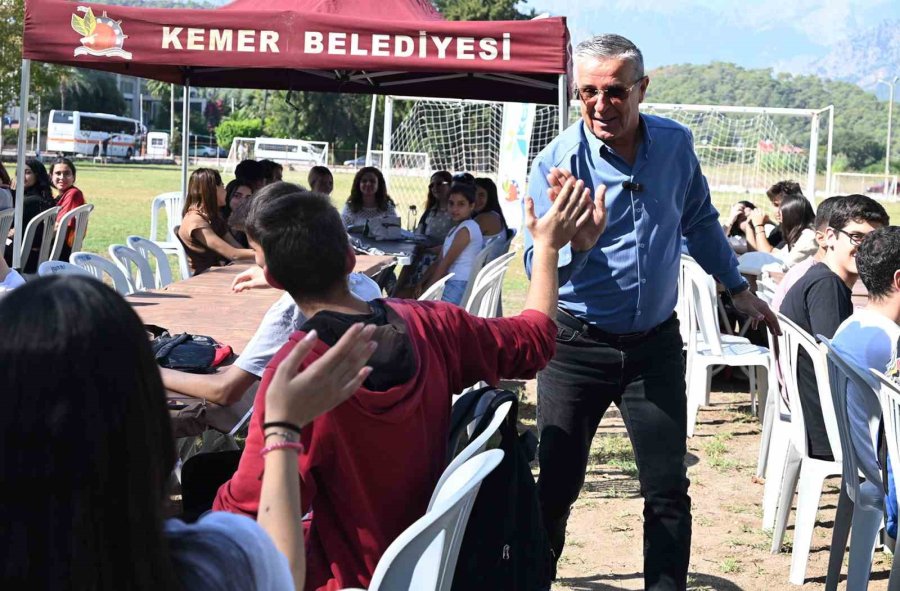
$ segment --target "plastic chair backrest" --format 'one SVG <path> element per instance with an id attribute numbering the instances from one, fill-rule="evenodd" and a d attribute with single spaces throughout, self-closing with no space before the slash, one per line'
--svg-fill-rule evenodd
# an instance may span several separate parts
<path id="1" fill-rule="evenodd" d="M 464 309 L 470 314 L 481 317 L 492 317 L 493 309 L 493 295 L 495 291 L 499 289 L 506 271 L 506 267 L 500 267 L 494 269 L 487 274 L 479 277 L 475 287 L 471 292 L 469 298 L 465 303 Z"/>
<path id="2" fill-rule="evenodd" d="M 682 342 L 688 344 L 689 327 L 691 326 L 687 293 L 685 286 L 685 277 L 686 271 L 684 261 L 695 261 L 689 255 L 682 254 L 680 258 L 679 267 L 679 272 L 677 282 L 677 297 L 675 310 L 679 323 L 679 330 L 682 338 Z"/>
<path id="3" fill-rule="evenodd" d="M 64 261 L 50 260 L 40 264 L 38 268 L 38 275 L 42 277 L 53 275 L 63 275 L 67 274 L 78 275 L 93 277 L 93 275 L 80 267 Z"/>
<path id="4" fill-rule="evenodd" d="M 476 455 L 484 451 L 491 437 L 499 430 L 500 426 L 506 418 L 512 406 L 512 402 L 505 402 L 499 406 L 493 414 L 490 422 L 485 429 L 462 450 L 449 464 L 443 472 L 436 485 L 428 506 L 428 511 L 430 511 L 437 501 L 438 492 L 444 483 L 457 468 Z"/>
<path id="5" fill-rule="evenodd" d="M 420 301 L 437 301 L 441 300 L 446 283 L 448 281 L 454 277 L 454 273 L 449 273 L 430 286 L 418 299 Z"/>
<path id="6" fill-rule="evenodd" d="M 451 588 L 457 556 L 452 555 L 454 536 L 462 537 L 469 514 L 481 483 L 502 461 L 503 454 L 502 450 L 491 450 L 474 457 L 454 471 L 438 492 L 435 506 L 398 536 L 383 554 L 376 567 L 368 591 L 390 591 L 412 589 L 419 591 L 435 591 Z"/>
<path id="7" fill-rule="evenodd" d="M 14 222 L 15 208 L 10 208 L 8 209 L 0 210 L 0 236 L 5 240 Z"/>
<path id="8" fill-rule="evenodd" d="M 170 243 L 175 241 L 175 234 L 174 227 L 180 222 L 184 201 L 183 194 L 179 191 L 160 194 L 152 200 L 151 209 L 150 240 L 159 243 Z M 163 239 L 159 241 L 159 209 L 166 209 L 167 222 Z"/>
<path id="9" fill-rule="evenodd" d="M 722 355 L 721 334 L 718 321 L 715 282 L 696 262 L 689 260 L 681 260 L 684 271 L 685 293 L 688 299 L 688 307 L 690 320 L 688 336 L 689 350 L 695 350 L 698 330 L 710 354 L 718 356 Z"/>
<path id="10" fill-rule="evenodd" d="M 66 242 L 66 238 L 70 222 L 74 219 L 75 223 L 73 242 L 70 252 L 80 251 L 82 247 L 87 227 L 90 214 L 94 208 L 94 204 L 86 204 L 71 210 L 58 219 L 57 228 L 52 251 L 48 258 L 51 260 L 59 260 Z"/>
<path id="11" fill-rule="evenodd" d="M 475 281 L 479 273 L 485 265 L 491 253 L 492 247 L 489 246 L 482 249 L 476 256 L 473 262 L 466 289 L 460 302 L 467 302 L 475 286 Z"/>
<path id="12" fill-rule="evenodd" d="M 39 228 L 42 236 L 42 240 L 38 258 L 37 265 L 48 260 L 52 244 L 52 238 L 57 215 L 60 207 L 52 207 L 42 212 L 33 218 L 26 227 L 22 242 L 21 259 L 23 268 L 26 266 L 31 252 L 32 246 Z"/>
<path id="13" fill-rule="evenodd" d="M 139 252 L 121 244 L 109 245 L 108 251 L 111 258 L 130 281 L 136 291 L 144 291 L 155 288 L 155 278 L 151 267 L 149 261 L 142 256 Z M 132 271 L 132 266 L 134 266 L 135 272 Z"/>
<path id="14" fill-rule="evenodd" d="M 84 269 L 97 279 L 102 281 L 104 273 L 112 279 L 115 288 L 118 293 L 124 296 L 134 292 L 134 288 L 127 276 L 113 262 L 95 254 L 84 252 L 75 252 L 70 257 L 70 262 Z"/>
<path id="15" fill-rule="evenodd" d="M 843 473 L 843 482 L 849 496 L 856 504 L 864 500 L 859 494 L 859 473 L 864 470 L 863 477 L 882 488 L 882 475 L 877 471 L 870 474 L 863 463 L 858 460 L 859 455 L 851 433 L 849 414 L 847 405 L 848 387 L 851 381 L 862 396 L 876 396 L 874 390 L 855 366 L 838 351 L 833 346 L 830 340 L 820 335 L 816 336 L 822 343 L 821 351 L 827 362 L 827 376 L 834 408 L 836 422 L 842 451 Z M 829 429 L 829 441 L 834 451 L 834 443 Z M 829 422 L 826 414 L 826 430 L 829 426 Z M 866 507 L 871 509 L 882 508 L 878 507 Z"/>
<path id="16" fill-rule="evenodd" d="M 885 439 L 894 483 L 900 483 L 900 386 L 893 382 L 878 370 L 870 369 L 871 374 L 879 381 L 879 399 L 881 404 Z"/>
<path id="17" fill-rule="evenodd" d="M 129 236 L 127 239 L 128 246 L 138 252 L 148 261 L 156 260 L 155 284 L 156 288 L 161 288 L 172 283 L 173 280 L 167 255 L 156 243 L 138 236 Z"/>
<path id="18" fill-rule="evenodd" d="M 180 271 L 183 279 L 187 279 L 193 275 L 188 261 L 186 248 L 178 233 L 180 229 L 180 223 L 173 228 L 174 236 L 174 240 L 168 248 L 175 253 L 179 261 Z M 156 245 L 166 248 L 158 243 Z"/>

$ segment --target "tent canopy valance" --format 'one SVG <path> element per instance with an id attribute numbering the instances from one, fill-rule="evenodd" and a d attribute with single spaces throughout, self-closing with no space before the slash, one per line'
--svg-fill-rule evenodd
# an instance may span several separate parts
<path id="1" fill-rule="evenodd" d="M 565 18 L 544 18 L 527 21 L 446 22 L 427 0 L 238 0 L 218 9 L 165 9 L 88 4 L 58 0 L 27 0 L 23 52 L 26 59 L 90 68 L 193 86 L 252 88 L 463 98 L 555 104 L 559 101 L 561 76 L 567 73 L 569 41 Z"/>

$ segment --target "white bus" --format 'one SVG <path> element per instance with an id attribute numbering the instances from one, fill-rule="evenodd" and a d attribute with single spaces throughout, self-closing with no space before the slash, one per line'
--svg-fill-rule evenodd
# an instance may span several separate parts
<path id="1" fill-rule="evenodd" d="M 139 120 L 101 113 L 90 113 L 75 111 L 50 110 L 46 149 L 50 153 L 57 152 L 68 154 L 81 154 L 95 157 L 101 155 L 106 143 L 106 156 L 130 158 L 139 150 L 142 130 Z"/>
<path id="2" fill-rule="evenodd" d="M 259 137 L 255 139 L 254 156 L 256 160 L 269 159 L 277 162 L 306 164 L 311 165 L 324 165 L 327 161 L 328 142 L 313 142 L 302 140 Z"/>

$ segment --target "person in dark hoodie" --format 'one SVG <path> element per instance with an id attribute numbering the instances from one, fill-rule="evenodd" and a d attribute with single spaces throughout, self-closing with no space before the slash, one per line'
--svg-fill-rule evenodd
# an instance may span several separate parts
<path id="1" fill-rule="evenodd" d="M 308 319 L 267 366 L 256 399 L 246 446 L 235 475 L 218 490 L 213 508 L 253 516 L 258 512 L 263 464 L 259 453 L 267 434 L 265 411 L 267 391 L 280 362 L 308 334 L 314 331 L 320 342 L 300 364 L 299 372 L 322 355 L 351 327 L 359 323 L 374 324 L 377 349 L 368 362 L 372 370 L 360 389 L 348 400 L 305 425 L 297 425 L 303 446 L 298 463 L 303 513 L 315 507 L 306 532 L 307 564 L 307 590 L 329 590 L 368 586 L 377 563 L 390 543 L 425 512 L 432 491 L 445 467 L 452 394 L 482 380 L 495 385 L 502 378 L 530 378 L 549 361 L 555 350 L 556 325 L 551 318 L 556 308 L 558 250 L 586 225 L 602 228 L 606 213 L 602 200 L 593 203 L 581 180 L 567 182 L 547 214 L 536 220 L 532 201 L 527 202 L 526 223 L 536 242 L 531 285 L 521 315 L 492 319 L 476 318 L 453 304 L 404 300 L 376 300 L 367 303 L 351 295 L 346 281 L 356 259 L 337 211 L 323 195 L 283 196 L 261 193 L 254 200 L 247 221 L 247 236 L 270 283 L 289 292 Z"/>

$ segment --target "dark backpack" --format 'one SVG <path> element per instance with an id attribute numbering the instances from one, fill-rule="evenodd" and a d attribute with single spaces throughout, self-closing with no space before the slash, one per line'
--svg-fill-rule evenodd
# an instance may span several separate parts
<path id="1" fill-rule="evenodd" d="M 151 342 L 151 348 L 158 363 L 161 367 L 193 373 L 211 373 L 224 361 L 233 354 L 230 346 L 220 344 L 210 337 L 202 335 L 193 335 L 186 333 L 172 335 L 164 329 L 153 325 L 145 325 L 146 330 L 155 336 Z"/>
<path id="2" fill-rule="evenodd" d="M 449 452 L 452 457 L 487 427 L 496 409 L 505 402 L 512 402 L 512 407 L 498 430 L 499 443 L 488 447 L 504 450 L 504 458 L 497 468 L 483 481 L 472 509 L 460 549 L 452 585 L 452 590 L 467 591 L 487 590 L 496 591 L 549 591 L 551 579 L 551 550 L 541 518 L 536 486 L 529 464 L 535 454 L 537 440 L 533 433 L 526 431 L 520 435 L 517 431 L 518 396 L 508 391 L 491 388 L 483 388 L 465 394 L 454 404 L 451 416 Z M 467 434 L 467 427 L 474 420 L 478 421 L 471 436 Z"/>

